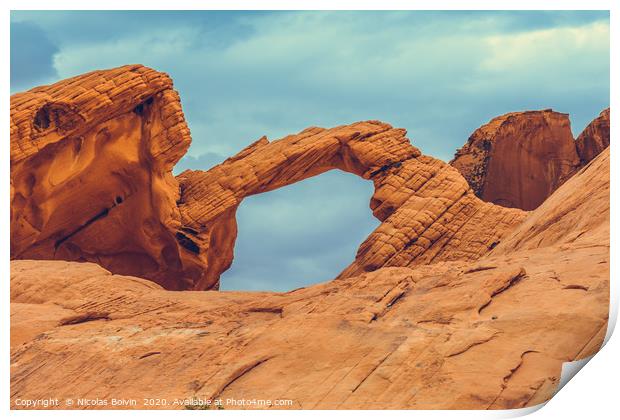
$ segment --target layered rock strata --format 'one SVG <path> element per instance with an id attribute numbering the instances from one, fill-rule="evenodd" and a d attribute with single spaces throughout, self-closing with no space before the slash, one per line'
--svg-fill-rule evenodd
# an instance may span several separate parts
<path id="1" fill-rule="evenodd" d="M 243 198 L 285 186 L 333 169 L 343 170 L 372 181 L 375 189 L 370 204 L 373 214 L 383 223 L 361 244 L 354 261 L 339 277 L 347 277 L 389 266 L 411 266 L 439 261 L 472 260 L 484 255 L 498 243 L 502 236 L 525 218 L 525 213 L 515 209 L 507 209 L 483 202 L 476 197 L 460 174 L 444 162 L 421 154 L 408 140 L 405 131 L 377 121 L 367 121 L 330 129 L 312 128 L 273 142 L 263 138 L 249 146 L 237 155 L 208 171 L 187 171 L 178 176 L 181 187 L 180 209 L 186 236 L 200 251 L 208 273 L 195 288 L 203 290 L 217 287 L 220 275 L 232 262 L 236 229 L 235 212 Z"/>

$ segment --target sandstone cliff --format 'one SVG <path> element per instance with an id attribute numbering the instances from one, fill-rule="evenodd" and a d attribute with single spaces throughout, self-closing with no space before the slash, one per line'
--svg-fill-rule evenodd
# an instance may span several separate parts
<path id="1" fill-rule="evenodd" d="M 506 114 L 495 118 L 475 131 L 462 148 L 458 150 L 450 164 L 460 171 L 474 191 L 476 195 L 486 201 L 507 207 L 532 210 L 539 206 L 555 190 L 578 170 L 609 146 L 609 109 L 605 109 L 581 134 L 576 141 L 573 140 L 568 116 L 551 110 L 518 112 Z"/>
<path id="2" fill-rule="evenodd" d="M 539 206 L 545 199 L 575 171 L 579 164 L 579 160 L 570 128 L 568 115 L 548 110 L 509 113 L 496 118 L 475 131 L 450 163 L 461 172 L 478 196 L 486 201 L 504 206 L 532 210 Z"/>
<path id="3" fill-rule="evenodd" d="M 337 408 L 502 409 L 534 405 L 549 399 L 557 388 L 562 362 L 588 357 L 599 349 L 606 331 L 609 296 L 609 150 L 568 181 L 487 256 L 477 261 L 438 262 L 414 267 L 390 267 L 285 293 L 201 292 L 169 292 L 146 280 L 115 275 L 93 264 L 56 261 L 13 261 L 11 283 L 11 398 L 43 398 L 53 389 L 58 398 L 72 397 L 111 398 L 121 393 L 126 398 L 137 398 L 139 408 L 144 406 L 143 398 L 226 398 L 292 399 L 294 408 Z M 181 404 L 157 408 L 184 408 Z"/>

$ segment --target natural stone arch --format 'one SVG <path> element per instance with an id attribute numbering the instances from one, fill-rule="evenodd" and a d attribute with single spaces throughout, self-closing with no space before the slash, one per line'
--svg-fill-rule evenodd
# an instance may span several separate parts
<path id="1" fill-rule="evenodd" d="M 478 200 L 461 175 L 444 162 L 423 155 L 406 139 L 406 131 L 378 121 L 367 121 L 329 129 L 313 127 L 271 143 L 264 137 L 209 171 L 186 171 L 177 177 L 181 186 L 180 210 L 185 240 L 199 249 L 206 271 L 195 287 L 199 289 L 218 288 L 220 274 L 231 266 L 237 231 L 235 213 L 240 203 L 247 196 L 273 190 L 334 169 L 339 169 L 373 181 L 375 189 L 370 205 L 374 215 L 383 222 L 360 246 L 355 261 L 341 273 L 342 278 L 386 266 L 407 266 L 434 261 L 476 258 L 492 249 L 506 230 L 522 220 L 524 213 L 518 210 L 506 209 Z"/>
<path id="2" fill-rule="evenodd" d="M 341 278 L 387 266 L 409 266 L 436 261 L 475 259 L 493 248 L 504 234 L 523 219 L 526 213 L 479 201 L 458 171 L 443 162 L 423 155 L 406 139 L 406 131 L 375 120 L 327 129 L 313 127 L 271 143 L 265 137 L 209 171 L 187 171 L 175 178 L 170 171 L 192 142 L 179 99 L 168 76 L 137 64 L 104 71 L 97 71 L 11 96 L 11 259 L 55 259 L 95 262 L 114 273 L 144 277 L 173 290 L 197 290 L 218 289 L 220 274 L 231 265 L 236 234 L 235 212 L 243 197 L 279 188 L 336 168 L 373 181 L 375 190 L 369 206 L 382 223 L 360 246 L 355 260 L 341 274 Z"/>

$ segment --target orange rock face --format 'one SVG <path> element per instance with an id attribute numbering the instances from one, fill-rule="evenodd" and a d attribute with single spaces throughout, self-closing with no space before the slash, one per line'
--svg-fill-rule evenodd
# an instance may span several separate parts
<path id="1" fill-rule="evenodd" d="M 579 167 L 579 160 L 570 128 L 570 122 L 567 115 L 549 110 L 508 113 L 496 118 L 474 132 L 463 147 L 458 150 L 454 158 L 450 163 L 461 172 L 477 195 L 484 200 L 503 206 L 531 210 L 537 207 Z"/>
<path id="2" fill-rule="evenodd" d="M 271 143 L 265 137 L 209 171 L 187 171 L 179 176 L 180 189 L 170 170 L 187 148 L 190 138 L 173 84 L 166 75 L 138 66 L 93 73 L 13 96 L 11 146 L 12 180 L 12 257 L 96 262 L 116 274 L 134 275 L 154 280 L 166 288 L 176 290 L 206 290 L 219 288 L 219 275 L 231 265 L 236 234 L 235 211 L 244 197 L 282 187 L 336 168 L 373 181 L 376 189 L 370 204 L 373 214 L 383 222 L 361 245 L 354 262 L 342 272 L 341 277 L 356 275 L 386 266 L 411 266 L 430 262 L 475 259 L 492 249 L 504 234 L 524 218 L 525 213 L 488 204 L 478 200 L 460 174 L 449 165 L 420 153 L 407 139 L 406 131 L 375 120 L 327 129 L 313 127 Z"/>
<path id="3" fill-rule="evenodd" d="M 600 116 L 591 122 L 575 141 L 573 141 L 567 114 L 556 113 L 551 110 L 519 112 L 506 114 L 494 119 L 474 132 L 465 145 L 458 150 L 450 164 L 459 170 L 477 195 L 484 200 L 508 207 L 530 210 L 535 209 L 554 191 L 577 171 L 610 145 L 610 112 L 609 108 L 601 112 Z"/>
<path id="4" fill-rule="evenodd" d="M 312 128 L 271 143 L 264 137 L 235 156 L 208 171 L 187 171 L 178 176 L 181 187 L 180 210 L 186 237 L 201 250 L 200 256 L 207 268 L 207 275 L 193 288 L 202 290 L 217 288 L 220 274 L 231 265 L 236 232 L 235 212 L 244 197 L 285 186 L 332 169 L 340 169 L 373 181 L 375 189 L 370 205 L 373 213 L 383 223 L 361 244 L 354 262 L 341 273 L 340 277 L 347 277 L 389 266 L 405 267 L 439 261 L 472 260 L 486 253 L 498 243 L 502 235 L 526 217 L 523 211 L 503 208 L 479 201 L 456 170 L 441 161 L 421 154 L 407 139 L 405 131 L 377 121 L 368 121 L 330 129 Z"/>
<path id="5" fill-rule="evenodd" d="M 141 66 L 126 66 L 114 70 L 94 72 L 11 96 L 11 258 L 57 259 L 95 262 L 116 273 L 142 276 L 156 281 L 170 289 L 186 289 L 201 275 L 199 262 L 192 252 L 185 249 L 174 235 L 180 228 L 180 217 L 176 204 L 179 195 L 177 182 L 170 171 L 187 149 L 191 140 L 176 93 L 168 76 Z"/>
<path id="6" fill-rule="evenodd" d="M 610 145 L 610 109 L 607 108 L 594 120 L 589 124 L 579 136 L 576 141 L 577 151 L 583 165 L 588 163 L 606 148 Z"/>
<path id="7" fill-rule="evenodd" d="M 11 286 L 11 392 L 13 409 L 15 398 L 43 398 L 53 394 L 65 409 L 64 398 L 135 398 L 139 408 L 184 409 L 190 399 L 222 399 L 223 408 L 244 408 L 234 402 L 243 399 L 290 400 L 290 405 L 252 406 L 248 408 L 433 409 L 503 409 L 535 405 L 550 399 L 557 387 L 562 363 L 587 357 L 598 351 L 606 332 L 609 297 L 609 150 L 605 151 L 588 166 L 559 188 L 543 205 L 533 212 L 490 253 L 476 261 L 445 261 L 406 267 L 389 267 L 285 293 L 227 292 L 169 292 L 146 280 L 115 275 L 93 264 L 56 261 L 12 261 Z M 148 405 L 144 398 L 167 399 L 167 405 Z M 103 408 L 92 403 L 85 408 Z"/>
<path id="8" fill-rule="evenodd" d="M 599 350 L 607 329 L 609 297 L 609 147 L 581 168 L 566 116 L 550 111 L 507 114 L 478 129 L 450 165 L 423 154 L 409 142 L 405 131 L 375 120 L 327 129 L 313 127 L 274 142 L 262 138 L 209 171 L 187 171 L 175 178 L 170 171 L 189 146 L 190 137 L 173 83 L 166 75 L 138 65 L 87 74 L 11 97 L 11 406 L 24 399 L 59 398 L 59 408 L 196 408 L 193 399 L 220 400 L 225 408 L 462 409 L 498 409 L 531 406 L 548 400 L 556 390 L 563 362 L 585 358 Z M 354 261 L 334 280 L 285 293 L 217 292 L 220 274 L 231 265 L 236 234 L 235 211 L 245 197 L 281 187 L 333 169 L 347 171 L 375 183 L 370 209 L 382 223 L 360 246 Z M 600 121 L 584 131 L 583 138 L 600 138 Z M 110 407 L 111 398 L 136 399 L 134 405 Z M 271 400 L 272 404 L 240 406 L 238 400 Z M 90 399 L 82 404 L 66 407 L 66 398 Z M 497 205 L 487 201 L 536 209 L 529 212 Z M 593 150 L 598 141 L 582 140 L 585 149 Z"/>

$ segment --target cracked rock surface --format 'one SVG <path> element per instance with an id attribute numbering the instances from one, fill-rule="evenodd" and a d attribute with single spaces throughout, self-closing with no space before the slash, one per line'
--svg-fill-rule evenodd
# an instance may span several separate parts
<path id="1" fill-rule="evenodd" d="M 524 407 L 548 400 L 556 390 L 563 363 L 592 355 L 601 347 L 607 328 L 609 297 L 609 146 L 584 165 L 575 151 L 564 156 L 563 148 L 548 150 L 561 156 L 542 167 L 536 160 L 525 166 L 546 182 L 532 190 L 531 212 L 500 206 L 478 198 L 494 176 L 522 192 L 497 196 L 524 199 L 531 182 L 510 172 L 510 148 L 524 148 L 509 141 L 511 135 L 528 128 L 538 140 L 567 131 L 568 117 L 551 111 L 508 114 L 477 130 L 470 145 L 489 138 L 507 160 L 489 159 L 483 152 L 456 168 L 422 153 L 406 138 L 406 131 L 376 120 L 327 129 L 314 127 L 272 142 L 264 137 L 209 171 L 186 171 L 175 178 L 171 171 L 192 141 L 170 77 L 137 64 L 87 74 L 11 96 L 11 399 L 68 398 L 135 398 L 141 408 L 185 408 L 181 405 L 145 407 L 144 398 L 291 399 L 295 408 L 495 409 Z M 375 189 L 369 208 L 382 223 L 360 246 L 354 261 L 334 280 L 284 293 L 260 292 L 218 292 L 219 276 L 232 262 L 236 230 L 235 211 L 245 197 L 275 189 L 336 168 L 372 181 Z M 582 136 L 599 139 L 599 123 L 593 123 Z"/>
<path id="2" fill-rule="evenodd" d="M 95 264 L 57 261 L 13 261 L 11 280 L 11 397 L 44 398 L 52 389 L 58 398 L 72 397 L 111 398 L 119 393 L 142 404 L 142 398 L 229 398 L 292 399 L 294 408 L 351 408 L 486 409 L 517 408 L 540 403 L 552 397 L 559 380 L 562 363 L 593 355 L 601 345 L 607 328 L 609 290 L 609 152 L 608 148 L 552 195 L 489 254 L 475 261 L 443 261 L 409 267 L 388 267 L 284 293 L 194 291 L 170 292 L 151 282 L 133 277 L 114 275 Z"/>

